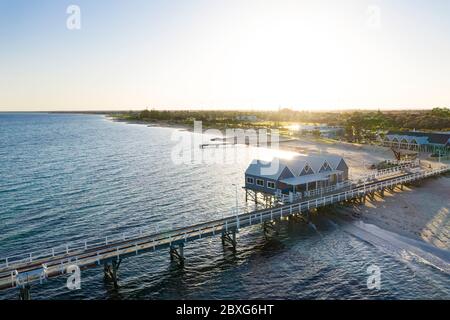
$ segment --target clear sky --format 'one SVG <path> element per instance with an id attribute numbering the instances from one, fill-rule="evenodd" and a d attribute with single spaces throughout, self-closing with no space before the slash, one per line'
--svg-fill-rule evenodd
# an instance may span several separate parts
<path id="1" fill-rule="evenodd" d="M 450 106 L 450 0 L 309 0 L 71 0 L 0 0 L 0 111 L 29 110 L 85 110 L 89 109 L 198 108 L 262 109 L 284 107 L 312 110 L 346 108 L 425 108 Z M 68 5 L 77 4 L 81 10 L 81 30 L 69 30 L 66 25 Z"/>

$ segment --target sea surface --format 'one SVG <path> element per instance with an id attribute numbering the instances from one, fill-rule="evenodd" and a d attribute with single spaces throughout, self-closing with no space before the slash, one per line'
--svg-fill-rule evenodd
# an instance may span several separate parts
<path id="1" fill-rule="evenodd" d="M 114 122 L 101 115 L 0 113 L 0 257 L 41 250 L 76 240 L 106 236 L 141 227 L 163 230 L 195 223 L 229 214 L 236 201 L 236 187 L 244 184 L 244 171 L 257 150 L 244 147 L 230 147 L 231 157 L 225 161 L 217 149 L 199 150 L 199 135 L 173 128 L 163 128 Z M 450 277 L 444 266 L 449 263 L 448 252 L 421 245 L 416 246 L 399 235 L 393 235 L 373 226 L 352 222 L 331 211 L 313 215 L 311 223 L 290 220 L 280 223 L 278 233 L 265 236 L 260 226 L 240 230 L 237 239 L 238 244 L 236 253 L 222 247 L 220 238 L 209 238 L 190 243 L 185 248 L 186 263 L 183 269 L 170 262 L 168 252 L 162 251 L 125 259 L 120 266 L 118 290 L 104 280 L 102 267 L 82 271 L 81 290 L 71 291 L 67 289 L 65 276 L 32 287 L 32 299 L 370 299 L 450 299 Z M 380 289 L 369 289 L 367 284 L 370 267 L 380 270 Z M 18 289 L 0 292 L 0 299 L 17 299 Z M 187 150 L 185 144 L 180 147 L 181 141 L 194 144 L 190 156 L 180 161 L 180 154 Z M 238 187 L 238 204 L 245 206 L 244 192 Z M 271 156 L 271 150 L 262 150 L 265 156 Z"/>

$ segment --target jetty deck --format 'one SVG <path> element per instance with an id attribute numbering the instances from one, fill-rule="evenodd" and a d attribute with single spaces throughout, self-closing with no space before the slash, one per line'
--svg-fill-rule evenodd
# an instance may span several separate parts
<path id="1" fill-rule="evenodd" d="M 280 219 L 296 215 L 307 215 L 310 210 L 335 204 L 364 199 L 368 196 L 383 192 L 387 188 L 391 189 L 429 177 L 442 174 L 449 170 L 448 165 L 433 169 L 423 169 L 412 171 L 405 170 L 402 174 L 396 174 L 377 181 L 366 181 L 346 190 L 337 190 L 333 193 L 297 202 L 281 204 L 267 209 L 232 215 L 221 219 L 216 219 L 206 222 L 162 232 L 145 232 L 139 230 L 107 237 L 93 241 L 69 242 L 62 246 L 45 250 L 40 252 L 22 253 L 15 256 L 0 259 L 0 290 L 18 287 L 21 291 L 21 297 L 29 297 L 30 284 L 42 283 L 49 279 L 67 274 L 70 267 L 76 266 L 82 270 L 103 265 L 106 274 L 117 285 L 117 271 L 122 259 L 158 250 L 169 249 L 171 258 L 176 260 L 183 264 L 184 258 L 184 246 L 193 241 L 208 237 L 221 236 L 223 244 L 236 248 L 236 233 L 242 228 L 257 225 L 264 225 Z"/>

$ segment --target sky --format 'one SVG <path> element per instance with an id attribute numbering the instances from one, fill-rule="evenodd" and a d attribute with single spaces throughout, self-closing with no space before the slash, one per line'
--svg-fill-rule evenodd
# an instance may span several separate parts
<path id="1" fill-rule="evenodd" d="M 299 110 L 370 109 L 415 109 L 450 106 L 450 0 L 309 0 L 70 0 L 0 0 L 0 111 L 109 110 L 154 109 L 232 109 L 265 110 L 288 107 Z M 70 5 L 77 5 L 81 14 L 66 13 Z"/>

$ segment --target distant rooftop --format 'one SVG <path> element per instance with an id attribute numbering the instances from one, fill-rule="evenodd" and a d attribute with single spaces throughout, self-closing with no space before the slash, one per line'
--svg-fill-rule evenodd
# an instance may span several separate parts
<path id="1" fill-rule="evenodd" d="M 436 133 L 431 132 L 409 131 L 389 131 L 387 135 L 411 136 L 418 137 L 428 137 L 429 143 L 438 144 L 442 144 L 444 145 L 449 141 L 450 137 L 450 133 L 446 132 Z"/>
<path id="2" fill-rule="evenodd" d="M 332 170 L 336 170 L 343 159 L 341 156 L 331 155 L 297 155 L 291 159 L 275 158 L 269 162 L 262 161 L 258 160 L 251 163 L 245 172 L 247 175 L 262 176 L 267 178 L 278 179 L 283 171 L 287 168 L 295 176 L 299 176 L 306 166 L 310 167 L 315 175 L 320 171 L 325 162 L 328 163 Z M 273 162 L 278 161 L 278 165 L 276 166 L 274 171 L 269 174 L 262 174 L 264 168 L 268 169 Z"/>

